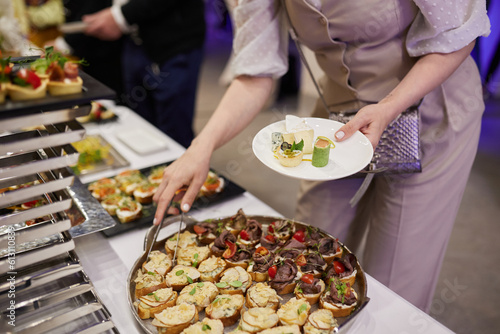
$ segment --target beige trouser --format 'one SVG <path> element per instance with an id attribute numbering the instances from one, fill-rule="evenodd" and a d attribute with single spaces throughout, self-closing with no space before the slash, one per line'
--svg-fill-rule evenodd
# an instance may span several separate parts
<path id="1" fill-rule="evenodd" d="M 477 149 L 480 130 L 481 106 L 473 112 L 465 113 L 465 127 L 459 131 L 452 130 L 448 122 L 448 118 L 443 110 L 443 97 L 439 90 L 424 98 L 421 108 L 421 140 L 423 173 L 406 175 L 376 176 L 365 195 L 355 208 L 350 208 L 349 201 L 360 186 L 362 179 L 347 179 L 325 182 L 302 182 L 298 197 L 296 219 L 320 227 L 336 236 L 361 259 L 361 264 L 367 273 L 424 311 L 429 310 L 447 245 Z M 366 244 L 361 240 L 366 231 Z"/>

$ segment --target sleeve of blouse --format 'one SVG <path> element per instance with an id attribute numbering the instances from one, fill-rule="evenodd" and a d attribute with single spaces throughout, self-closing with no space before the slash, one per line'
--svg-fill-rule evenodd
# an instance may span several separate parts
<path id="1" fill-rule="evenodd" d="M 411 56 L 421 56 L 430 53 L 450 53 L 461 49 L 480 36 L 488 36 L 490 32 L 490 23 L 487 15 L 485 0 L 413 0 L 420 10 L 410 28 L 407 37 L 407 50 Z"/>
<path id="2" fill-rule="evenodd" d="M 261 76 L 269 76 L 277 79 L 286 73 L 288 66 L 287 54 L 288 46 L 288 38 L 286 28 L 282 22 L 279 1 L 267 0 L 240 0 L 232 13 L 235 27 L 235 34 L 233 42 L 233 55 L 231 64 L 230 65 L 233 78 L 240 75 Z"/>

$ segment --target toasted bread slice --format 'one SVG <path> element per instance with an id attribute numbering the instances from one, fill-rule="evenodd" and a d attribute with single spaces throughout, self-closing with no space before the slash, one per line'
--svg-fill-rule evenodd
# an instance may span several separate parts
<path id="1" fill-rule="evenodd" d="M 183 265 L 197 267 L 202 261 L 206 259 L 211 255 L 211 249 L 207 246 L 197 247 L 199 246 L 189 246 L 187 247 L 178 248 L 177 257 L 178 264 Z"/>
<path id="2" fill-rule="evenodd" d="M 165 280 L 167 284 L 177 291 L 181 290 L 186 286 L 193 283 L 198 281 L 200 277 L 200 274 L 196 268 L 188 266 L 181 265 L 177 265 L 165 276 Z"/>
<path id="3" fill-rule="evenodd" d="M 178 306 L 182 303 L 192 304 L 196 306 L 199 313 L 208 306 L 215 299 L 218 294 L 218 290 L 214 283 L 208 282 L 199 282 L 197 283 L 189 284 L 183 288 L 178 297 L 176 303 Z"/>
<path id="4" fill-rule="evenodd" d="M 206 317 L 200 322 L 198 322 L 190 326 L 183 331 L 182 334 L 223 334 L 224 330 L 224 326 L 222 322 L 216 319 L 211 319 Z"/>
<path id="5" fill-rule="evenodd" d="M 197 309 L 194 305 L 186 304 L 183 304 L 175 306 L 169 307 L 159 313 L 155 314 L 155 318 L 152 322 L 152 325 L 157 326 L 159 334 L 178 334 L 191 325 L 197 322 L 199 318 Z"/>
<path id="6" fill-rule="evenodd" d="M 319 280 L 319 284 L 321 287 L 321 291 L 316 294 L 305 294 L 299 290 L 299 285 L 298 283 L 294 291 L 295 295 L 297 299 L 305 299 L 310 303 L 308 304 L 313 305 L 317 303 L 321 295 L 324 291 L 326 287 L 324 282 L 322 281 L 324 280 Z"/>
<path id="7" fill-rule="evenodd" d="M 167 288 L 167 284 L 162 276 L 156 273 L 152 272 L 143 273 L 142 270 L 138 270 L 137 274 L 137 278 L 135 280 L 135 294 L 137 298 L 148 294 L 162 288 Z"/>
<path id="8" fill-rule="evenodd" d="M 357 305 L 357 302 L 351 305 L 347 305 L 338 303 L 332 303 L 328 302 L 325 298 L 331 293 L 327 290 L 321 295 L 319 303 L 321 308 L 330 310 L 333 313 L 334 317 L 344 317 L 350 315 L 354 309 Z M 354 289 L 350 288 L 352 293 L 355 295 L 356 299 L 358 298 L 357 294 Z"/>
<path id="9" fill-rule="evenodd" d="M 266 284 L 262 283 L 257 283 L 249 288 L 246 294 L 246 305 L 248 308 L 259 307 L 267 307 L 272 309 L 276 311 L 278 309 L 280 302 L 280 298 L 277 294 L 276 291 Z"/>
<path id="10" fill-rule="evenodd" d="M 300 327 L 297 325 L 292 325 L 290 326 L 279 326 L 264 330 L 258 333 L 261 334 L 301 334 Z"/>
<path id="11" fill-rule="evenodd" d="M 214 283 L 218 281 L 222 273 L 226 268 L 226 261 L 220 257 L 213 256 L 201 262 L 197 269 L 200 273 L 200 281 L 206 281 L 212 282 Z"/>
<path id="12" fill-rule="evenodd" d="M 310 314 L 308 318 L 306 323 L 303 328 L 305 334 L 328 334 L 333 333 L 335 328 L 339 326 L 331 311 L 327 309 L 318 309 Z"/>
<path id="13" fill-rule="evenodd" d="M 116 211 L 117 217 L 121 223 L 127 223 L 133 221 L 137 219 L 141 216 L 142 212 L 142 205 L 134 200 L 126 198 L 120 202 Z"/>
<path id="14" fill-rule="evenodd" d="M 155 272 L 163 276 L 164 276 L 171 270 L 172 266 L 172 258 L 166 254 L 156 250 L 151 252 L 149 257 L 149 261 L 143 263 L 142 268 L 144 272 Z"/>
<path id="15" fill-rule="evenodd" d="M 278 316 L 282 325 L 296 325 L 303 326 L 307 319 L 311 307 L 309 303 L 306 299 L 298 299 L 294 297 L 280 307 L 277 312 Z"/>
<path id="16" fill-rule="evenodd" d="M 184 231 L 184 232 L 180 234 L 179 242 L 178 245 L 179 249 L 180 249 L 192 246 L 197 246 L 197 235 L 188 231 Z M 177 243 L 177 239 L 178 235 L 176 234 L 175 234 L 166 241 L 165 245 L 165 249 L 169 254 L 173 255 L 175 251 L 175 248 Z"/>
<path id="17" fill-rule="evenodd" d="M 244 294 L 249 287 L 250 287 L 252 283 L 252 279 L 250 275 L 243 268 L 239 267 L 234 267 L 226 269 L 223 273 L 218 283 L 216 284 L 221 294 Z"/>
<path id="18" fill-rule="evenodd" d="M 273 309 L 269 308 L 251 308 L 241 314 L 240 328 L 245 331 L 252 333 L 260 332 L 266 329 L 271 328 L 277 325 L 279 321 L 279 317 Z"/>
<path id="19" fill-rule="evenodd" d="M 177 299 L 177 293 L 170 288 L 162 288 L 143 296 L 139 298 L 138 315 L 142 319 L 154 318 L 154 314 L 158 313 L 162 311 L 168 307 L 174 306 Z"/>
<path id="20" fill-rule="evenodd" d="M 212 319 L 217 319 L 221 321 L 225 327 L 231 326 L 239 319 L 240 315 L 240 311 L 242 310 L 244 303 L 244 297 L 238 294 L 232 295 L 226 294 L 222 294 L 217 296 L 213 302 L 205 309 L 205 312 L 208 317 Z"/>

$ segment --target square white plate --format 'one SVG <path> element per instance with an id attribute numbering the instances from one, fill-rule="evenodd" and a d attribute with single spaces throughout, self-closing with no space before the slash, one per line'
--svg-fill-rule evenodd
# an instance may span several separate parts
<path id="1" fill-rule="evenodd" d="M 146 155 L 160 151 L 165 149 L 168 147 L 168 143 L 166 139 L 160 135 L 153 132 L 147 131 L 143 129 L 131 129 L 133 130 L 123 131 L 114 135 L 120 140 L 131 149 L 137 153 L 141 155 Z"/>

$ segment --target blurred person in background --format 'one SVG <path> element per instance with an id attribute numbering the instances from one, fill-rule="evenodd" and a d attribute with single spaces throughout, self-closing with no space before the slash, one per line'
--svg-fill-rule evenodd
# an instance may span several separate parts
<path id="1" fill-rule="evenodd" d="M 132 0 L 128 1 L 117 1 L 110 7 L 91 15 L 84 16 L 83 21 L 88 25 L 84 33 L 105 40 L 115 40 L 126 34 L 123 55 L 123 72 L 125 84 L 125 94 L 121 95 L 122 102 L 185 147 L 189 146 L 194 136 L 192 127 L 197 86 L 202 59 L 205 30 L 204 5 L 202 0 L 167 1 L 157 0 Z"/>
<path id="2" fill-rule="evenodd" d="M 122 66 L 123 38 L 121 37 L 111 41 L 102 40 L 92 36 L 87 35 L 82 32 L 76 33 L 66 34 L 47 44 L 52 45 L 61 52 L 69 54 L 78 58 L 86 60 L 86 65 L 83 69 L 86 73 L 114 90 L 117 94 L 116 102 L 120 102 L 119 98 L 124 92 L 124 87 L 122 71 Z M 112 0 L 64 0 L 65 22 L 77 22 L 81 21 L 84 15 L 95 13 L 112 5 Z"/>

